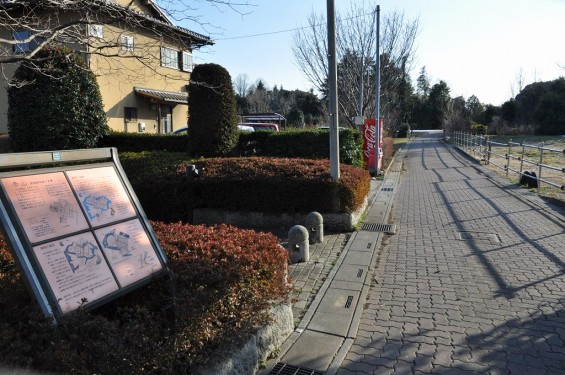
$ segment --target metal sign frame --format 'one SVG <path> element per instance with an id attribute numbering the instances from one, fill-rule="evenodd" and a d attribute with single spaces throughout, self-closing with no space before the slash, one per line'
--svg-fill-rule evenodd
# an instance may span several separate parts
<path id="1" fill-rule="evenodd" d="M 0 154 L 0 221 L 7 241 L 30 291 L 35 297 L 44 315 L 55 320 L 79 307 L 93 309 L 147 283 L 158 276 L 169 273 L 167 258 L 131 186 L 119 161 L 116 148 L 100 148 L 96 149 Z M 87 192 L 102 187 L 108 190 L 108 196 L 94 196 Z M 105 207 L 95 207 L 96 215 L 91 212 L 92 199 L 103 199 Z M 45 194 L 49 199 L 64 198 L 59 200 L 66 205 L 62 208 L 52 202 L 45 202 Z M 59 213 L 62 224 L 48 217 Z M 71 216 L 71 225 L 64 221 Z M 40 210 L 39 216 L 33 216 Z"/>

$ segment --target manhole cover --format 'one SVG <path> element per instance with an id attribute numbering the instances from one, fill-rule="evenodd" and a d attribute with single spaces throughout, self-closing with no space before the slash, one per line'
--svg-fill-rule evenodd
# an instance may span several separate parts
<path id="1" fill-rule="evenodd" d="M 288 365 L 283 363 L 277 363 L 274 367 L 269 373 L 269 375 L 324 375 L 324 372 L 317 370 L 307 369 L 307 368 Z"/>
<path id="2" fill-rule="evenodd" d="M 494 245 L 501 243 L 501 239 L 497 234 L 484 232 L 460 231 L 462 232 L 458 232 L 458 240 L 468 241 L 483 242 L 487 242 Z"/>
<path id="3" fill-rule="evenodd" d="M 388 234 L 395 234 L 396 230 L 396 225 L 392 224 L 380 224 L 368 223 L 364 223 L 361 228 L 361 230 L 375 232 L 384 232 Z"/>

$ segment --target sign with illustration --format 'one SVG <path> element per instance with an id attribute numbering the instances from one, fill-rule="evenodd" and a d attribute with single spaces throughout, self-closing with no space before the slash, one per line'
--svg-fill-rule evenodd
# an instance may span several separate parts
<path id="1" fill-rule="evenodd" d="M 28 176 L 12 177 L 2 179 L 2 184 L 21 222 L 28 239 L 32 243 L 86 229 L 88 228 L 88 224 L 63 172 L 56 173 L 38 174 Z"/>
<path id="2" fill-rule="evenodd" d="M 128 218 L 135 216 L 135 210 L 113 167 L 104 167 L 85 170 L 70 171 L 66 172 L 70 182 L 77 194 L 78 199 L 84 210 L 88 220 L 94 226 L 105 224 Z"/>
<path id="3" fill-rule="evenodd" d="M 120 285 L 125 286 L 148 276 L 163 268 L 153 248 L 147 235 L 144 231 L 139 220 L 135 219 L 127 222 L 117 224 L 101 229 L 95 231 L 98 242 L 102 244 L 102 249 L 105 254 L 108 261 L 113 270 Z"/>
<path id="4" fill-rule="evenodd" d="M 51 286 L 59 307 L 63 314 L 73 310 L 85 303 L 96 300 L 118 290 L 119 287 L 92 234 L 88 232 L 83 234 L 73 236 L 33 247 L 34 252 L 46 276 L 48 282 Z"/>
<path id="5" fill-rule="evenodd" d="M 117 160 L 116 149 L 105 149 L 60 151 L 52 160 L 58 163 L 94 158 L 98 162 L 87 165 L 47 168 L 0 173 L 0 217 L 6 237 L 12 248 L 16 261 L 22 270 L 45 315 L 56 318 L 80 307 L 96 306 L 150 280 L 154 275 L 167 271 L 166 258 Z M 13 167 L 13 161 L 30 160 L 29 165 L 37 164 L 36 158 L 46 159 L 51 153 L 40 153 L 0 155 L 0 168 Z M 113 162 L 99 163 L 101 157 L 106 157 Z"/>

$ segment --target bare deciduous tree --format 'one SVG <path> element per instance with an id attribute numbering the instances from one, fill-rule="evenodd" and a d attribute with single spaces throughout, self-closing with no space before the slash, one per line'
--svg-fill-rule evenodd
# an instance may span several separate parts
<path id="1" fill-rule="evenodd" d="M 119 68 L 119 59 L 114 58 L 136 59 L 149 67 L 150 62 L 160 58 L 157 46 L 163 42 L 170 43 L 188 51 L 213 42 L 205 36 L 174 25 L 173 21 L 189 20 L 204 24 L 196 14 L 193 3 L 186 0 L 161 0 L 157 3 L 152 0 L 137 2 L 129 0 L 4 0 L 0 2 L 0 67 L 3 73 L 6 65 L 27 61 L 32 63 L 37 60 L 37 53 L 50 44 L 64 44 L 84 54 L 112 58 L 107 64 L 107 70 Z M 246 12 L 250 4 L 244 1 L 236 2 L 229 0 L 204 0 L 219 9 L 223 8 L 242 13 Z M 134 32 L 148 37 L 137 40 L 135 46 L 128 47 L 127 32 Z M 110 26 L 110 32 L 99 33 L 97 29 L 101 25 Z"/>
<path id="2" fill-rule="evenodd" d="M 363 77 L 363 91 L 362 114 L 368 118 L 375 112 L 375 62 L 376 36 L 375 5 L 366 6 L 364 2 L 352 2 L 350 10 L 345 14 L 338 14 L 336 48 L 339 65 L 338 70 L 339 101 L 341 122 L 348 121 L 358 113 L 361 84 L 361 77 Z M 382 68 L 381 79 L 381 93 L 388 93 L 388 95 L 381 94 L 381 113 L 390 120 L 397 116 L 398 96 L 393 94 L 403 90 L 404 81 L 412 67 L 415 49 L 414 44 L 419 28 L 418 20 L 407 20 L 403 13 L 391 12 L 384 16 L 381 25 L 380 55 Z M 327 46 L 327 24 L 324 16 L 312 13 L 307 20 L 307 26 L 295 32 L 292 49 L 298 66 L 315 88 L 323 94 L 327 94 L 328 57 Z"/>
<path id="3" fill-rule="evenodd" d="M 272 91 L 269 91 L 262 79 L 257 79 L 256 83 L 250 87 L 248 96 L 247 97 L 251 113 L 262 113 L 270 111 L 270 103 L 272 99 Z"/>
<path id="4" fill-rule="evenodd" d="M 235 91 L 236 94 L 241 97 L 246 97 L 250 92 L 251 87 L 251 83 L 250 79 L 248 75 L 244 73 L 245 74 L 239 74 L 234 80 L 233 84 Z"/>
<path id="5" fill-rule="evenodd" d="M 515 81 L 510 83 L 510 87 L 511 97 L 513 98 L 521 92 L 524 87 L 525 82 L 525 78 L 524 73 L 522 68 L 520 68 L 515 74 Z"/>

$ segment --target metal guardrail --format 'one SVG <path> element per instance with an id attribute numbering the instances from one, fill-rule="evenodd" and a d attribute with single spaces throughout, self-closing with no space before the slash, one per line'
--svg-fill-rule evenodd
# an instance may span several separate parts
<path id="1" fill-rule="evenodd" d="M 462 132 L 453 132 L 450 138 L 450 142 L 478 160 L 485 163 L 496 167 L 505 171 L 508 177 L 509 172 L 516 172 L 520 180 L 524 176 L 537 180 L 537 189 L 539 194 L 541 183 L 543 183 L 559 189 L 565 192 L 565 184 L 557 182 L 557 180 L 564 181 L 565 171 L 565 149 L 557 149 L 546 147 L 543 142 L 541 145 L 528 144 L 524 142 L 520 143 L 510 141 L 506 143 L 492 141 L 488 135 L 475 134 Z M 559 166 L 548 164 L 547 159 L 554 160 L 556 155 L 562 155 L 558 162 Z M 531 175 L 528 166 L 534 168 L 535 176 Z M 532 159 L 532 154 L 535 154 L 536 160 Z M 560 175 L 562 178 L 555 178 Z"/>

